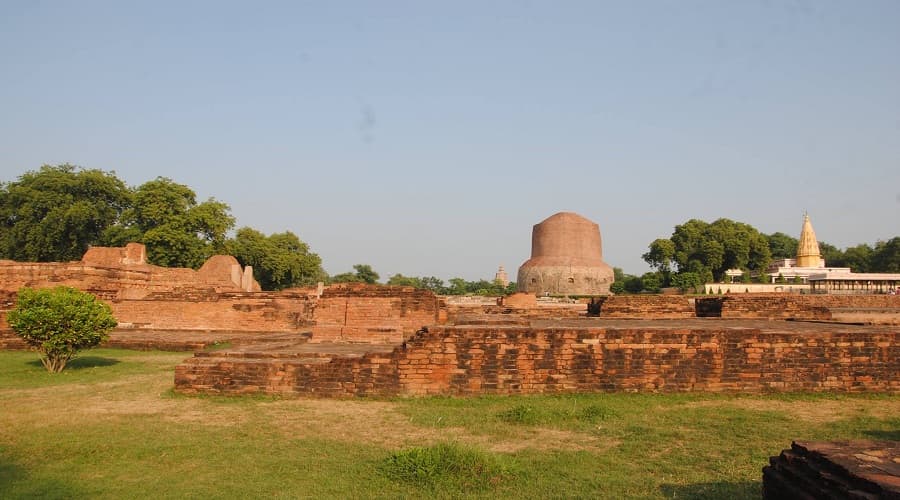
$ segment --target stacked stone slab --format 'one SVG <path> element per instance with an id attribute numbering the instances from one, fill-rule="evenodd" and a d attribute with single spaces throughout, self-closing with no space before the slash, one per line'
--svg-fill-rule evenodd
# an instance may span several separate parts
<path id="1" fill-rule="evenodd" d="M 790 448 L 782 451 L 780 455 L 770 458 L 770 465 L 763 468 L 763 498 L 770 500 L 862 499 L 868 500 L 883 499 L 900 500 L 900 442 L 858 441 L 816 442 L 800 442 L 794 441 Z"/>

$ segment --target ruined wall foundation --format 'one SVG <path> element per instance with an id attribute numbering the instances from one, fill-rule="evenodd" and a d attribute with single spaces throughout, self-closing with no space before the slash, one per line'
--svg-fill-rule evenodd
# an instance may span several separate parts
<path id="1" fill-rule="evenodd" d="M 263 363 L 259 361 L 272 353 L 201 353 L 178 366 L 175 377 L 176 389 L 182 392 L 227 393 L 259 393 L 345 397 L 365 395 L 454 395 L 626 391 L 672 392 L 867 391 L 900 392 L 900 341 L 895 333 L 864 331 L 805 334 L 764 332 L 752 329 L 565 328 L 434 326 L 388 352 L 371 352 L 355 357 L 318 353 L 314 355 L 296 352 Z"/>

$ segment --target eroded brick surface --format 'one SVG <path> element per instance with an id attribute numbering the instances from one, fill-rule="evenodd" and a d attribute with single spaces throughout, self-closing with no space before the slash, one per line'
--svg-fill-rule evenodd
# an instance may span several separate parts
<path id="1" fill-rule="evenodd" d="M 783 450 L 779 456 L 770 457 L 770 465 L 763 468 L 763 498 L 770 500 L 838 498 L 881 499 L 900 499 L 900 443 L 888 441 L 859 441 L 811 442 L 792 442 L 791 448 Z"/>
<path id="2" fill-rule="evenodd" d="M 202 356 L 189 359 L 176 370 L 176 389 L 185 392 L 237 393 L 256 392 L 336 396 L 452 394 L 456 395 L 618 391 L 686 392 L 835 391 L 877 391 L 900 392 L 900 349 L 895 332 L 863 329 L 797 333 L 711 325 L 706 328 L 549 327 L 433 326 L 389 352 L 362 352 L 357 356 L 299 357 L 270 359 L 260 356 L 238 359 L 224 355 Z"/>

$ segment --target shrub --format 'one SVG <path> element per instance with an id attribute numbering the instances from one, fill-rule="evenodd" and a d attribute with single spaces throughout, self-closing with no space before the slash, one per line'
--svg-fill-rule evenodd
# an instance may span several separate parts
<path id="1" fill-rule="evenodd" d="M 382 473 L 392 480 L 410 483 L 420 487 L 430 488 L 451 486 L 464 490 L 471 489 L 483 489 L 497 484 L 510 474 L 507 467 L 495 457 L 476 450 L 451 443 L 444 443 L 433 446 L 410 448 L 393 453 L 382 463 L 380 469 Z"/>
<path id="2" fill-rule="evenodd" d="M 62 371 L 68 361 L 75 357 L 80 350 L 96 346 L 108 338 L 108 332 L 117 325 L 109 306 L 90 294 L 67 287 L 62 286 L 51 289 L 38 289 L 24 288 L 19 291 L 16 306 L 8 313 L 7 318 L 11 328 L 31 347 L 41 353 L 41 361 L 47 370 L 54 373 Z"/>

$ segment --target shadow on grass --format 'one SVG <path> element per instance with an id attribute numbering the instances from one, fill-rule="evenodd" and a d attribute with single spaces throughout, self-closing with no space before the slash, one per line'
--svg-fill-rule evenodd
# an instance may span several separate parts
<path id="1" fill-rule="evenodd" d="M 699 483 L 682 485 L 664 484 L 660 486 L 660 490 L 665 498 L 702 499 L 718 499 L 727 498 L 731 500 L 742 499 L 757 499 L 761 497 L 762 473 L 760 469 L 760 481 L 745 481 L 731 482 L 725 481 L 706 483 Z"/>
<path id="2" fill-rule="evenodd" d="M 78 370 L 99 367 L 106 367 L 115 365 L 120 363 L 118 359 L 95 356 L 85 356 L 83 357 L 78 357 L 70 361 L 66 365 L 65 370 Z M 43 366 L 39 358 L 28 362 L 29 365 L 40 367 L 44 367 Z"/>
<path id="3" fill-rule="evenodd" d="M 863 431 L 864 434 L 872 438 L 877 440 L 888 441 L 900 441 L 900 429 L 895 430 L 869 430 Z"/>
<path id="4" fill-rule="evenodd" d="M 26 498 L 61 499 L 83 496 L 70 485 L 54 480 L 41 479 L 36 481 L 24 468 L 16 464 L 7 462 L 4 457 L 0 456 L 0 498 Z"/>

